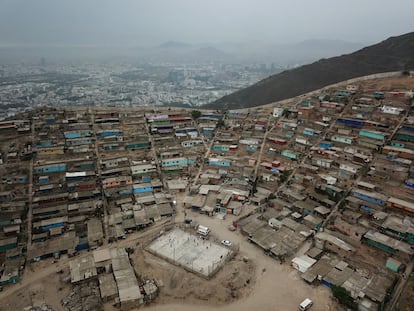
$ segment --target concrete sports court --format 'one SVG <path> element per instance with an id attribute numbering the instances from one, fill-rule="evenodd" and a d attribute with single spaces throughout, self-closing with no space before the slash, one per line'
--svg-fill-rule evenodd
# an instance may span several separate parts
<path id="1" fill-rule="evenodd" d="M 231 249 L 208 240 L 204 240 L 195 235 L 186 232 L 178 228 L 175 228 L 159 237 L 151 243 L 147 249 L 152 253 L 176 265 L 181 266 L 187 270 L 208 278 L 210 277 L 223 266 L 227 257 L 232 253 Z"/>

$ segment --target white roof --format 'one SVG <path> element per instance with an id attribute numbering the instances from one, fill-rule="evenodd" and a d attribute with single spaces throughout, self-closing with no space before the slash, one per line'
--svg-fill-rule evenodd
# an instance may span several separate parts
<path id="1" fill-rule="evenodd" d="M 307 306 L 311 303 L 312 303 L 312 300 L 308 298 L 307 298 L 300 304 L 301 308 L 302 306 L 303 308 Z"/>
<path id="2" fill-rule="evenodd" d="M 66 172 L 66 177 L 79 177 L 86 176 L 86 172 Z"/>
<path id="3" fill-rule="evenodd" d="M 313 259 L 306 255 L 301 255 L 303 256 L 293 258 L 292 261 L 292 263 L 296 263 L 299 265 L 304 266 L 307 268 L 311 267 L 312 265 L 316 263 L 317 260 Z"/>

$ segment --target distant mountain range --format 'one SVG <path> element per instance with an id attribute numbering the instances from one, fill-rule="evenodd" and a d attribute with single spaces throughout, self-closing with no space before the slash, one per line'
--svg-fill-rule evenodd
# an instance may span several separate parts
<path id="1" fill-rule="evenodd" d="M 189 65 L 197 63 L 242 64 L 273 64 L 280 70 L 308 63 L 323 57 L 329 57 L 340 54 L 352 52 L 364 46 L 364 44 L 335 40 L 309 40 L 299 43 L 285 44 L 244 42 L 246 43 L 228 42 L 192 44 L 178 41 L 168 41 L 155 46 L 149 46 L 142 43 L 138 46 L 133 47 L 113 46 L 57 45 L 0 45 L 0 63 L 28 61 L 37 62 L 44 57 L 48 63 L 58 63 L 62 61 L 76 61 L 101 62 L 118 60 L 143 63 L 149 62 L 154 64 L 161 63 L 168 63 L 180 65 Z"/>
<path id="2" fill-rule="evenodd" d="M 329 57 L 340 54 L 352 52 L 364 46 L 363 44 L 337 40 L 318 40 L 307 40 L 302 42 L 289 44 L 264 44 L 223 42 L 217 43 L 190 44 L 185 42 L 171 41 L 165 42 L 155 47 L 144 49 L 140 49 L 139 53 L 144 57 L 151 57 L 151 61 L 167 61 L 181 63 L 199 62 L 234 63 L 275 63 L 276 65 L 290 67 L 306 63 L 324 57 Z"/>
<path id="3" fill-rule="evenodd" d="M 186 48 L 190 47 L 190 45 L 186 43 L 182 42 L 172 41 L 169 41 L 165 42 L 156 47 L 156 48 L 167 49 L 177 49 Z"/>
<path id="4" fill-rule="evenodd" d="M 157 61 L 162 62 L 166 61 L 168 62 L 188 64 L 194 63 L 217 62 L 221 62 L 228 63 L 232 58 L 233 56 L 209 44 L 197 45 L 193 45 L 182 42 L 172 41 L 168 41 L 157 46 L 146 50 L 145 51 L 141 50 L 141 54 L 144 58 L 150 56 L 153 62 Z"/>
<path id="5" fill-rule="evenodd" d="M 253 107 L 293 97 L 314 90 L 321 88 L 327 85 L 353 78 L 366 75 L 383 72 L 414 69 L 414 32 L 399 36 L 391 37 L 386 40 L 374 45 L 369 46 L 350 54 L 320 60 L 313 63 L 279 73 L 271 76 L 251 86 L 224 97 L 202 107 L 208 109 L 233 109 Z M 314 41 L 302 43 L 305 45 L 315 45 Z M 321 42 L 317 42 L 316 45 L 322 47 Z"/>

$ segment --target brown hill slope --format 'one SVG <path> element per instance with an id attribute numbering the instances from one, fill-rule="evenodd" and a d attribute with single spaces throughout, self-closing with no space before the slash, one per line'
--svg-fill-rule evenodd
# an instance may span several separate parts
<path id="1" fill-rule="evenodd" d="M 272 102 L 289 98 L 335 83 L 361 76 L 383 72 L 414 69 L 414 31 L 400 36 L 391 37 L 386 40 L 374 45 L 364 48 L 353 53 L 327 59 L 322 59 L 314 63 L 280 73 L 269 77 L 247 88 L 243 89 L 202 107 L 208 109 L 220 109 L 225 110 L 252 107 L 265 104 Z"/>

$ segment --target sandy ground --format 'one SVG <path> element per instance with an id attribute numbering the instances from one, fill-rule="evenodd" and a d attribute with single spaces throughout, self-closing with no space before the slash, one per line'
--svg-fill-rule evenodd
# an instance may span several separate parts
<path id="1" fill-rule="evenodd" d="M 378 79 L 368 80 L 358 83 L 361 84 L 365 92 L 383 91 L 394 90 L 412 90 L 414 85 L 414 79 L 411 77 L 396 77 L 392 78 Z"/>
<path id="2" fill-rule="evenodd" d="M 57 311 L 64 311 L 63 307 L 60 304 L 61 299 L 69 294 L 70 288 L 67 284 L 61 282 L 60 279 L 61 274 L 56 273 L 57 269 L 65 266 L 66 261 L 63 257 L 62 260 L 59 264 L 53 264 L 51 259 L 43 262 L 37 263 L 27 267 L 22 280 L 16 284 L 6 287 L 2 293 L 0 293 L 0 311 L 21 310 L 29 310 L 29 306 L 41 306 L 45 303 Z M 66 273 L 68 273 L 68 268 L 66 268 Z"/>
<path id="3" fill-rule="evenodd" d="M 396 310 L 401 311 L 407 311 L 412 310 L 412 309 L 414 305 L 414 294 L 413 296 L 414 290 L 414 279 L 412 276 L 411 278 L 407 283 L 405 288 L 402 293 L 399 301 L 396 307 Z"/>

